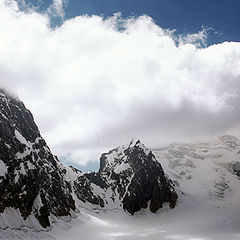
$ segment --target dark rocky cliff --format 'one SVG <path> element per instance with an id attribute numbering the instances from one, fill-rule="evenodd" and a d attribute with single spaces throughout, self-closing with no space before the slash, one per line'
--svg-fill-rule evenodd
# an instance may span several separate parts
<path id="1" fill-rule="evenodd" d="M 3 172 L 0 177 L 0 212 L 3 212 L 5 208 L 10 207 L 20 210 L 22 216 L 25 219 L 33 212 L 36 217 L 42 226 L 46 227 L 50 225 L 49 218 L 50 213 L 57 216 L 63 216 L 70 215 L 70 209 L 75 210 L 75 206 L 68 183 L 63 180 L 61 171 L 58 167 L 58 160 L 52 154 L 41 136 L 30 111 L 27 110 L 22 102 L 1 90 L 0 93 L 0 159 Z"/>
<path id="2" fill-rule="evenodd" d="M 160 163 L 155 158 L 152 152 L 147 149 L 140 141 L 131 142 L 129 146 L 123 146 L 113 150 L 108 153 L 103 154 L 100 160 L 100 170 L 95 176 L 95 183 L 104 188 L 111 188 L 117 193 L 124 209 L 133 214 L 143 208 L 149 207 L 152 212 L 155 212 L 162 207 L 163 203 L 168 202 L 171 208 L 175 207 L 176 201 L 178 196 L 174 189 L 172 182 L 166 178 Z"/>

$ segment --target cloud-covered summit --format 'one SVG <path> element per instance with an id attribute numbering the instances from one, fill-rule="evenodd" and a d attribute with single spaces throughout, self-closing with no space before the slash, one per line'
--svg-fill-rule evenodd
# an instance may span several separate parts
<path id="1" fill-rule="evenodd" d="M 128 141 L 133 137 L 141 138 L 148 146 L 155 146 L 175 140 L 210 137 L 229 132 L 239 133 L 240 69 L 240 42 L 230 42 L 204 47 L 207 32 L 201 31 L 196 34 L 185 36 L 177 36 L 171 31 L 163 29 L 147 16 L 135 18 L 123 19 L 117 14 L 106 19 L 100 16 L 80 16 L 64 21 L 62 25 L 54 29 L 50 28 L 50 19 L 46 13 L 41 14 L 34 11 L 23 12 L 19 10 L 16 2 L 0 0 L 0 14 L 1 18 L 0 29 L 0 87 L 5 88 L 17 95 L 23 100 L 33 113 L 44 136 L 55 153 L 61 156 L 70 154 L 74 160 L 83 163 L 91 159 L 95 160 L 103 150 Z"/>

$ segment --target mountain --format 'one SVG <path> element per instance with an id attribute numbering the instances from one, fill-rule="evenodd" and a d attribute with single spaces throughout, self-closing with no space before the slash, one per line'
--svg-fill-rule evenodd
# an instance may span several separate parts
<path id="1" fill-rule="evenodd" d="M 86 177 L 92 182 L 103 189 L 107 192 L 111 189 L 111 194 L 112 204 L 114 204 L 115 200 L 120 200 L 122 207 L 130 213 L 133 214 L 143 208 L 147 208 L 149 202 L 149 207 L 152 212 L 156 212 L 160 208 L 161 208 L 164 202 L 169 202 L 170 207 L 174 209 L 178 195 L 173 188 L 174 184 L 166 178 L 160 163 L 156 159 L 152 152 L 145 147 L 138 139 L 137 141 L 131 143 L 127 146 L 122 146 L 112 150 L 102 155 L 100 159 L 100 168 L 98 173 L 94 173 L 86 174 Z"/>
<path id="2" fill-rule="evenodd" d="M 234 136 L 228 135 L 224 135 L 213 141 L 206 142 L 200 141 L 193 143 L 174 143 L 166 147 L 152 150 L 156 157 L 162 164 L 167 174 L 183 194 L 180 200 L 189 202 L 193 198 L 195 202 L 190 203 L 192 204 L 197 204 L 199 200 L 201 207 L 203 202 L 206 206 L 208 204 L 218 206 L 233 205 L 238 201 L 240 194 L 240 186 L 239 182 L 240 178 L 240 140 Z"/>
<path id="3" fill-rule="evenodd" d="M 72 190 L 67 181 L 63 177 L 65 172 L 57 166 L 60 164 L 56 157 L 52 155 L 50 150 L 41 136 L 39 131 L 34 121 L 31 113 L 27 110 L 22 102 L 1 90 L 0 95 L 0 189 L 1 193 L 0 198 L 0 212 L 2 213 L 7 208 L 17 209 L 24 220 L 27 220 L 27 224 L 31 221 L 29 217 L 34 216 L 44 228 L 50 225 L 49 217 L 51 213 L 56 216 L 69 216 L 71 211 L 75 211 L 76 207 L 71 194 Z"/>
<path id="4" fill-rule="evenodd" d="M 17 228 L 25 226 L 35 228 L 52 226 L 50 225 L 59 218 L 68 218 L 72 216 L 82 208 L 95 209 L 109 209 L 122 208 L 132 214 L 143 208 L 149 208 L 153 213 L 163 206 L 163 203 L 168 202 L 170 207 L 174 209 L 178 196 L 174 188 L 174 184 L 170 179 L 165 176 L 162 166 L 156 159 L 153 153 L 149 150 L 139 141 L 132 142 L 128 145 L 119 147 L 103 154 L 100 159 L 100 168 L 98 173 L 83 173 L 75 168 L 63 165 L 52 153 L 42 137 L 30 111 L 26 109 L 23 103 L 16 97 L 12 96 L 3 90 L 0 90 L 0 203 L 0 224 L 1 228 Z"/>

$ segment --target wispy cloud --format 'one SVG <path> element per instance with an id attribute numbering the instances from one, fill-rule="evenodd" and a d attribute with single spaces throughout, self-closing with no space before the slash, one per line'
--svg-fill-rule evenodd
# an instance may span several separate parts
<path id="1" fill-rule="evenodd" d="M 193 44 L 198 47 L 207 47 L 207 31 L 209 30 L 203 27 L 202 26 L 202 30 L 201 30 L 197 33 L 190 34 L 184 35 L 180 35 L 177 37 L 177 41 L 178 41 L 180 45 L 191 44 Z"/>
<path id="2" fill-rule="evenodd" d="M 52 4 L 51 4 L 47 10 L 48 14 L 52 17 L 59 17 L 63 20 L 65 15 L 64 8 L 66 5 L 68 0 L 53 0 Z"/>

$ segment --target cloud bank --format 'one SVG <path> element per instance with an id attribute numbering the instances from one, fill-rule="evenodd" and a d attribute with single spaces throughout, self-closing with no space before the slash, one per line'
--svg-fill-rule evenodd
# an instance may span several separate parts
<path id="1" fill-rule="evenodd" d="M 51 30 L 49 15 L 37 13 L 35 11 L 21 12 L 16 2 L 12 0 L 0 0 L 0 86 L 5 88 L 19 96 L 33 113 L 41 131 L 54 153 L 60 156 L 69 156 L 75 161 L 82 164 L 90 160 L 96 160 L 101 152 L 117 145 L 128 142 L 132 137 L 139 138 L 149 146 L 155 147 L 172 141 L 197 139 L 213 137 L 230 132 L 239 136 L 240 103 L 240 43 L 234 42 L 227 42 L 206 47 L 204 42 L 207 36 L 204 31 L 185 36 L 176 36 L 173 31 L 166 30 L 155 24 L 149 16 L 143 16 L 136 18 L 122 19 L 119 13 L 106 19 L 99 16 L 80 16 L 66 21 L 59 27 Z M 63 15 L 61 1 L 53 1 L 59 9 L 59 13 Z"/>

